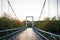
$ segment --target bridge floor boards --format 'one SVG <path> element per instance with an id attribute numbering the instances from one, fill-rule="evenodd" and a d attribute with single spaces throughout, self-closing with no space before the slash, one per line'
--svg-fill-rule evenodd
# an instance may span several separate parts
<path id="1" fill-rule="evenodd" d="M 19 34 L 21 35 L 17 36 L 16 40 L 39 40 L 39 39 L 38 35 L 34 32 L 32 28 L 28 28 L 21 33 Z"/>

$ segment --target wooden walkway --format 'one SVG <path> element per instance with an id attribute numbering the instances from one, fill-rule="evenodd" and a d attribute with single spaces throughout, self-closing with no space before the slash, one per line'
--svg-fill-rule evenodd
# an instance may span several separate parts
<path id="1" fill-rule="evenodd" d="M 34 32 L 32 28 L 27 28 L 25 31 L 21 32 L 19 36 L 17 36 L 16 40 L 39 40 L 39 39 L 38 35 Z"/>

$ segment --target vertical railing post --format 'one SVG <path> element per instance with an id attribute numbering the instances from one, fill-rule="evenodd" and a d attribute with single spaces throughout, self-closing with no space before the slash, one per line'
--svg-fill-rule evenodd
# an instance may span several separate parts
<path id="1" fill-rule="evenodd" d="M 32 27 L 34 27 L 34 17 L 32 15 Z"/>
<path id="2" fill-rule="evenodd" d="M 12 36 L 12 40 L 14 40 L 13 35 L 14 37 L 14 33 Z M 13 29 L 12 32 L 13 34 Z"/>
<path id="3" fill-rule="evenodd" d="M 27 26 L 27 16 L 26 18 L 26 28 Z"/>
<path id="4" fill-rule="evenodd" d="M 6 39 L 7 40 L 8 40 L 8 31 L 6 31 L 6 36 L 7 34 Z"/>

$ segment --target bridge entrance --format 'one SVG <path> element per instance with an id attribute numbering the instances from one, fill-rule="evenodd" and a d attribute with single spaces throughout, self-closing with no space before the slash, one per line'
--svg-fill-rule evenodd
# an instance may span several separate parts
<path id="1" fill-rule="evenodd" d="M 26 27 L 34 27 L 34 17 L 32 16 L 26 16 Z M 29 19 L 31 20 L 28 20 Z"/>

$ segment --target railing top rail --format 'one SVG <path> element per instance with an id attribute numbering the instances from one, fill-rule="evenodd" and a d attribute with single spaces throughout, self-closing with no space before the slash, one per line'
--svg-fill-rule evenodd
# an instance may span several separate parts
<path id="1" fill-rule="evenodd" d="M 45 31 L 37 28 L 34 28 L 40 31 L 48 34 L 51 35 L 55 36 L 60 38 L 60 35 L 58 35 L 48 32 Z"/>
<path id="2" fill-rule="evenodd" d="M 4 38 L 13 34 L 17 32 L 19 31 L 17 31 L 15 32 L 14 32 L 10 34 L 6 35 L 2 37 L 0 37 L 0 39 Z"/>
<path id="3" fill-rule="evenodd" d="M 13 35 L 14 36 L 14 34 L 18 33 L 19 32 L 22 31 L 26 29 L 26 27 L 22 27 L 22 28 L 15 28 L 14 30 L 17 30 L 17 31 L 13 32 L 10 34 L 0 37 L 0 39 L 2 39 L 4 38 Z M 0 31 L 0 32 L 6 32 L 5 30 Z M 10 29 L 9 31 L 12 31 L 13 29 Z M 24 28 L 22 29 L 22 28 Z"/>
<path id="4" fill-rule="evenodd" d="M 19 28 L 15 28 L 11 29 L 1 30 L 0 32 L 12 31 L 15 30 L 23 28 L 21 27 Z"/>
<path id="5" fill-rule="evenodd" d="M 42 37 L 47 40 L 50 40 L 47 38 L 36 30 L 33 31 L 35 31 Z"/>

